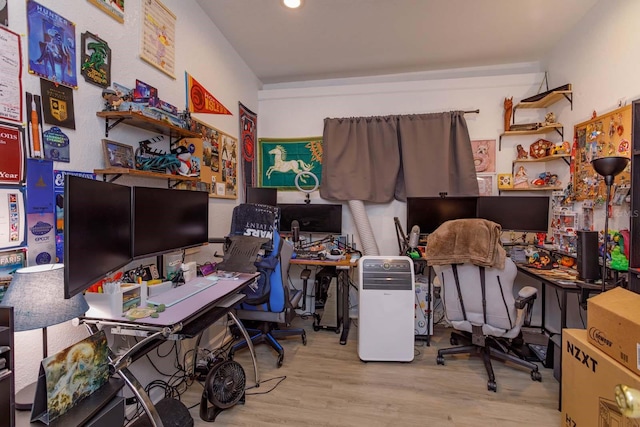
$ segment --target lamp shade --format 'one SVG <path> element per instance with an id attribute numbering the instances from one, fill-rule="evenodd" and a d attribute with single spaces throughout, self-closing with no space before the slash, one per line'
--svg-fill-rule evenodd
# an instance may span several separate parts
<path id="1" fill-rule="evenodd" d="M 614 177 L 621 173 L 625 168 L 629 162 L 629 158 L 618 156 L 612 156 L 610 157 L 602 157 L 592 160 L 592 165 L 595 171 L 600 175 L 604 177 Z"/>
<path id="2" fill-rule="evenodd" d="M 23 268 L 16 271 L 0 305 L 14 307 L 14 331 L 23 331 L 44 328 L 61 323 L 82 315 L 90 308 L 83 295 L 79 294 L 70 299 L 64 299 L 64 264 L 48 264 Z"/>

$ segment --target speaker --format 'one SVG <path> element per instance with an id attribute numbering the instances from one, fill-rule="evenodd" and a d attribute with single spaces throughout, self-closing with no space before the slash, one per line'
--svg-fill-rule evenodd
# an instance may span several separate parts
<path id="1" fill-rule="evenodd" d="M 599 252 L 598 249 L 598 232 L 594 231 L 577 231 L 577 268 L 579 279 L 589 282 L 593 282 L 600 278 Z"/>

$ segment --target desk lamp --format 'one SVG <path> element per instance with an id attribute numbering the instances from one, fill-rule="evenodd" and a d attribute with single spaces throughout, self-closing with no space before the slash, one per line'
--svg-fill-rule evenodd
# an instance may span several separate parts
<path id="1" fill-rule="evenodd" d="M 78 294 L 70 299 L 64 299 L 64 264 L 48 264 L 17 269 L 0 305 L 14 307 L 14 323 L 16 332 L 43 328 L 43 359 L 47 357 L 47 327 L 67 321 L 82 315 L 90 308 L 82 294 Z M 30 410 L 35 396 L 36 388 L 36 383 L 32 383 L 16 393 L 16 409 L 23 410 Z"/>
<path id="2" fill-rule="evenodd" d="M 610 192 L 616 176 L 624 170 L 629 162 L 629 158 L 617 156 L 613 156 L 611 157 L 603 157 L 592 160 L 591 164 L 594 170 L 603 177 L 606 185 L 606 203 L 604 235 L 603 266 L 602 264 L 602 292 L 606 291 L 606 267 L 607 251 L 608 229 L 608 222 L 610 206 Z"/>

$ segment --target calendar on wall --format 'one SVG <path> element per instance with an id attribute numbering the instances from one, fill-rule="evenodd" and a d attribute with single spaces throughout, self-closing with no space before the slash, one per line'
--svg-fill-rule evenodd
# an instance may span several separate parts
<path id="1" fill-rule="evenodd" d="M 575 200 L 604 200 L 606 196 L 606 188 L 603 178 L 595 172 L 591 164 L 591 160 L 602 157 L 619 156 L 630 157 L 631 147 L 631 105 L 629 105 L 595 117 L 590 120 L 577 124 L 574 129 L 575 145 L 575 154 L 572 160 L 572 169 Z M 631 180 L 630 163 L 623 172 L 617 176 L 615 182 L 617 186 L 629 185 Z"/>

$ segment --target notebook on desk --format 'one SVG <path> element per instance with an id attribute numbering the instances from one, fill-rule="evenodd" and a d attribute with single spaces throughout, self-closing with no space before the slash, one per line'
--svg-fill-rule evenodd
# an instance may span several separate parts
<path id="1" fill-rule="evenodd" d="M 158 295 L 151 297 L 147 300 L 147 304 L 158 305 L 164 304 L 166 307 L 170 307 L 214 285 L 218 282 L 219 278 L 215 276 L 210 277 L 198 277 L 180 286 L 171 289 Z"/>

